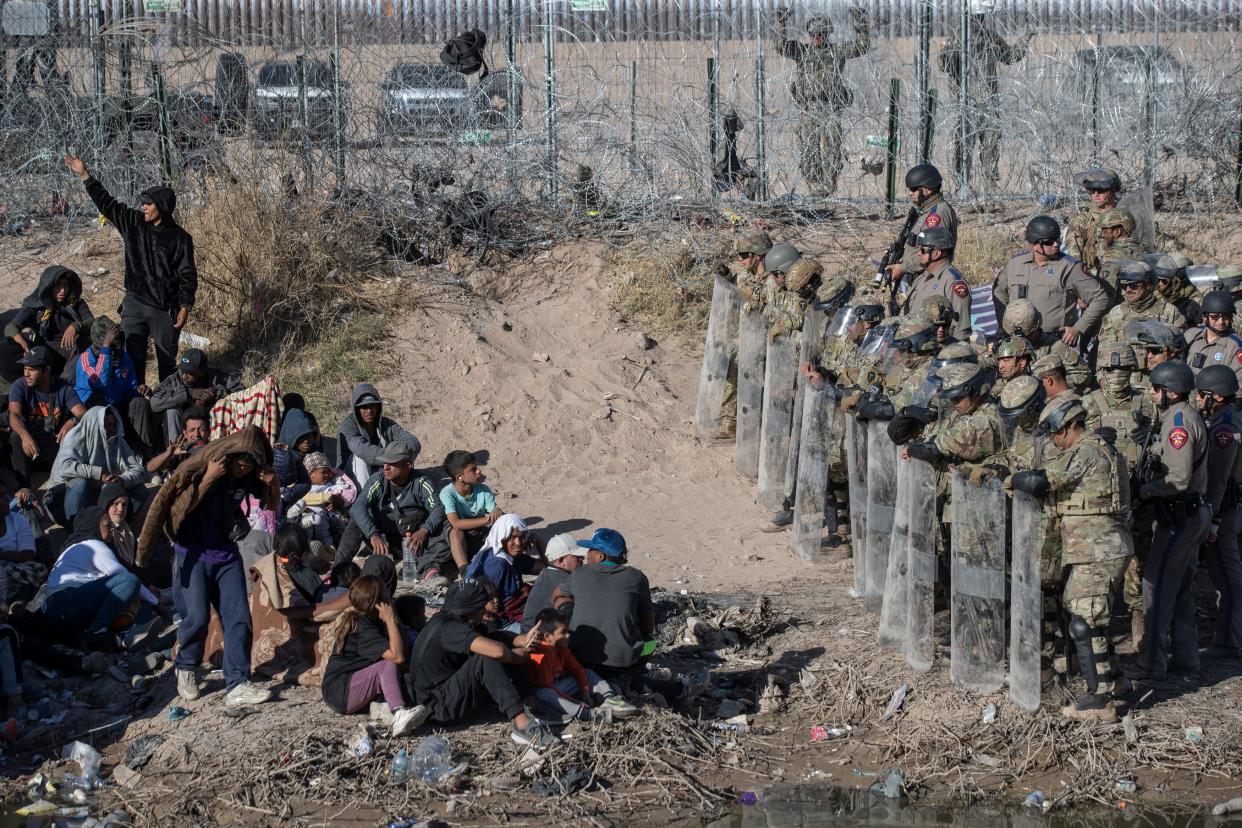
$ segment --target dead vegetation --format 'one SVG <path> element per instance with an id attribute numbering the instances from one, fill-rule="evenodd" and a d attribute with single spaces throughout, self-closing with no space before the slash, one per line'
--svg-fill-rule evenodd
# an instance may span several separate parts
<path id="1" fill-rule="evenodd" d="M 692 340 L 705 329 L 711 299 L 715 266 L 729 262 L 732 239 L 716 232 L 701 236 L 689 235 L 679 238 L 637 238 L 607 252 L 606 259 L 612 271 L 615 288 L 614 308 L 623 322 L 632 323 L 658 334 L 675 333 Z"/>

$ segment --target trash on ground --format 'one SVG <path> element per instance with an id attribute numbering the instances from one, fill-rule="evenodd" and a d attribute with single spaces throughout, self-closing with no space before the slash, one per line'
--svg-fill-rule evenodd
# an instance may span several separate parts
<path id="1" fill-rule="evenodd" d="M 827 741 L 842 738 L 849 735 L 852 731 L 852 726 L 848 725 L 827 727 L 819 725 L 812 727 L 810 731 L 810 742 L 816 742 Z"/>

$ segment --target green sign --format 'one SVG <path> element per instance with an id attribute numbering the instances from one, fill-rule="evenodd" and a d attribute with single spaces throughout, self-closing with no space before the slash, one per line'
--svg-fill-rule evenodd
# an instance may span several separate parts
<path id="1" fill-rule="evenodd" d="M 180 0 L 147 0 L 144 4 L 144 10 L 147 12 L 168 12 L 179 13 L 181 10 L 181 4 Z"/>
<path id="2" fill-rule="evenodd" d="M 482 144 L 491 142 L 492 138 L 492 133 L 488 130 L 472 130 L 458 133 L 457 138 L 459 144 Z"/>
<path id="3" fill-rule="evenodd" d="M 875 148 L 886 149 L 888 145 L 888 140 L 887 136 L 869 135 L 866 138 L 865 145 L 869 148 Z M 898 141 L 898 148 L 899 146 L 899 139 Z"/>
<path id="4" fill-rule="evenodd" d="M 599 12 L 608 10 L 606 0 L 570 0 L 570 6 L 572 11 L 579 12 Z"/>

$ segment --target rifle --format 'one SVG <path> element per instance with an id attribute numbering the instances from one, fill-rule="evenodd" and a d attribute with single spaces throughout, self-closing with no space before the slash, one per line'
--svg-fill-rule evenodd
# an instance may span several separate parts
<path id="1" fill-rule="evenodd" d="M 901 231 L 893 242 L 887 248 L 880 262 L 873 284 L 876 288 L 887 284 L 890 291 L 888 306 L 889 315 L 895 315 L 899 312 L 896 303 L 896 297 L 900 284 L 900 280 L 892 278 L 888 270 L 889 266 L 900 261 L 904 253 L 907 238 L 919 216 L 918 208 L 912 206 L 907 215 Z"/>
<path id="2" fill-rule="evenodd" d="M 1139 458 L 1131 472 L 1130 479 L 1131 496 L 1130 501 L 1130 516 L 1132 521 L 1142 505 L 1139 494 L 1143 484 L 1153 479 L 1156 475 L 1156 460 L 1155 453 L 1151 450 L 1154 441 L 1160 430 L 1158 421 L 1153 421 L 1147 427 L 1145 437 Z"/>

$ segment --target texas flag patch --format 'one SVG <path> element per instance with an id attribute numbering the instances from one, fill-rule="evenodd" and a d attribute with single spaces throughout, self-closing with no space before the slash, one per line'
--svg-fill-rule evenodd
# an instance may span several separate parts
<path id="1" fill-rule="evenodd" d="M 1234 440 L 1233 433 L 1227 429 L 1219 429 L 1215 435 L 1215 442 L 1222 448 L 1228 448 L 1233 441 Z"/>
<path id="2" fill-rule="evenodd" d="M 1187 430 L 1180 426 L 1173 429 L 1169 434 L 1168 440 L 1171 446 L 1175 449 L 1179 450 L 1183 448 L 1189 440 L 1189 435 Z"/>
<path id="3" fill-rule="evenodd" d="M 938 215 L 933 213 L 926 218 L 924 222 L 924 229 L 938 227 L 941 223 L 941 219 Z"/>
<path id="4" fill-rule="evenodd" d="M 969 290 L 965 282 L 961 281 L 954 281 L 952 288 L 954 295 L 960 298 L 966 298 L 969 294 Z"/>

